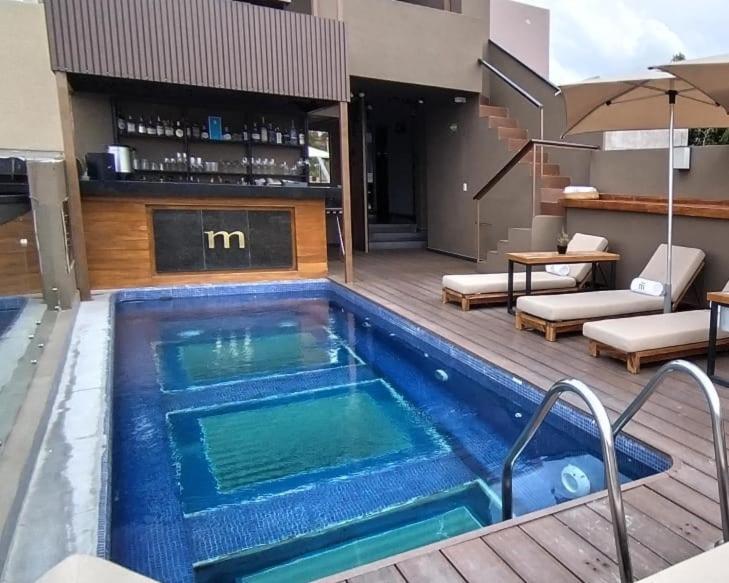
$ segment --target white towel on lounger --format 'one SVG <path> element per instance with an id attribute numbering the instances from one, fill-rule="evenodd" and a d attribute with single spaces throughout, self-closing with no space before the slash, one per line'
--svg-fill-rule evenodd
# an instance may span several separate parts
<path id="1" fill-rule="evenodd" d="M 555 264 L 553 265 L 547 265 L 545 269 L 548 273 L 559 276 L 564 277 L 570 275 L 570 266 L 566 264 Z"/>
<path id="2" fill-rule="evenodd" d="M 644 278 L 638 277 L 633 279 L 630 286 L 630 290 L 634 292 L 655 297 L 659 297 L 664 295 L 664 284 L 660 282 L 651 280 Z"/>

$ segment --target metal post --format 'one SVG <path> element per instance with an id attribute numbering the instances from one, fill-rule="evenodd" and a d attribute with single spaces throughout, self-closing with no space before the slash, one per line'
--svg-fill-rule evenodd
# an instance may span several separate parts
<path id="1" fill-rule="evenodd" d="M 616 547 L 616 551 L 621 583 L 632 583 L 632 570 L 627 531 L 618 470 L 614 447 L 613 433 L 608 416 L 602 404 L 593 391 L 580 381 L 573 379 L 565 379 L 555 383 L 549 390 L 538 408 L 506 457 L 502 474 L 502 510 L 503 520 L 512 518 L 513 496 L 513 470 L 516 460 L 528 445 L 538 430 L 541 424 L 563 392 L 570 392 L 576 394 L 587 404 L 594 418 L 601 440 L 606 484 Z"/>
<path id="2" fill-rule="evenodd" d="M 719 499 L 723 538 L 724 542 L 729 542 L 729 488 L 727 484 L 727 458 L 722 415 L 721 402 L 715 387 L 707 375 L 695 365 L 687 361 L 681 360 L 676 360 L 663 365 L 615 422 L 612 427 L 613 435 L 617 436 L 669 374 L 676 372 L 683 372 L 694 379 L 703 393 L 708 403 L 711 420 L 719 494 Z"/>
<path id="3" fill-rule="evenodd" d="M 477 265 L 481 260 L 481 254 L 480 243 L 481 239 L 480 234 L 481 230 L 480 213 L 480 200 L 476 200 L 476 253 Z"/>
<path id="4" fill-rule="evenodd" d="M 676 96 L 676 91 L 669 91 L 669 151 L 668 202 L 667 253 L 666 280 L 665 286 L 664 305 L 664 313 L 670 313 L 672 310 L 672 256 L 673 234 L 673 208 L 674 186 L 674 111 Z"/>

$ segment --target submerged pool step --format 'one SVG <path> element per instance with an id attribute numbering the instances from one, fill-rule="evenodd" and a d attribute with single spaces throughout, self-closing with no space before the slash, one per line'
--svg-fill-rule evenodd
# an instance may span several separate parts
<path id="1" fill-rule="evenodd" d="M 367 365 L 361 364 L 300 372 L 263 378 L 242 380 L 199 387 L 193 390 L 166 393 L 165 397 L 169 402 L 168 410 L 176 410 L 209 407 L 266 398 L 290 395 L 353 383 L 364 382 L 379 379 L 380 375 Z"/>
<path id="2" fill-rule="evenodd" d="M 373 516 L 348 523 L 311 535 L 299 537 L 280 544 L 245 553 L 229 560 L 200 566 L 196 572 L 197 583 L 274 583 L 282 581 L 311 581 L 364 564 L 468 532 L 491 524 L 492 508 L 492 496 L 477 481 L 417 502 L 410 503 Z"/>

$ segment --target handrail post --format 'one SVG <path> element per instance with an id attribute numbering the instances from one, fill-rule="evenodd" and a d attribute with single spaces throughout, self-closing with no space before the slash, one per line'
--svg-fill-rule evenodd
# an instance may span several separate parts
<path id="1" fill-rule="evenodd" d="M 602 404 L 593 391 L 583 383 L 575 379 L 564 379 L 553 384 L 545 396 L 540 405 L 510 450 L 505 460 L 502 473 L 502 516 L 505 521 L 512 517 L 513 497 L 513 470 L 516 460 L 527 446 L 562 393 L 569 392 L 576 394 L 587 404 L 594 418 L 601 439 L 605 479 L 608 495 L 617 554 L 617 558 L 621 583 L 632 583 L 632 569 L 626 524 L 612 430 L 608 416 Z"/>
<path id="2" fill-rule="evenodd" d="M 711 419 L 718 485 L 723 542 L 729 542 L 729 489 L 727 483 L 727 458 L 721 406 L 721 401 L 714 385 L 707 375 L 694 364 L 684 360 L 675 360 L 664 365 L 659 369 L 636 397 L 614 423 L 612 429 L 613 435 L 617 436 L 640 409 L 668 375 L 677 372 L 683 372 L 695 380 L 706 398 L 708 403 Z"/>

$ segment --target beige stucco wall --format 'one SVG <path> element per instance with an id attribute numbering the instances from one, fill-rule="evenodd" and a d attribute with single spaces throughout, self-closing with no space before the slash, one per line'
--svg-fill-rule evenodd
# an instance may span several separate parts
<path id="1" fill-rule="evenodd" d="M 347 26 L 350 74 L 354 76 L 477 92 L 481 92 L 482 76 L 477 60 L 483 53 L 483 48 L 488 39 L 488 11 L 483 10 L 480 18 L 392 0 L 341 0 L 341 14 Z M 319 15 L 333 18 L 337 16 L 337 0 L 319 0 Z"/>
<path id="2" fill-rule="evenodd" d="M 20 2 L 13 0 L 0 0 L 0 67 L 4 80 L 0 94 L 0 150 L 24 150 L 50 152 L 62 151 L 61 128 L 55 81 L 51 71 L 44 12 L 42 4 Z"/>
<path id="3" fill-rule="evenodd" d="M 647 150 L 598 151 L 592 154 L 590 166 L 590 183 L 601 191 L 607 193 L 641 195 L 665 195 L 667 191 L 668 153 L 666 149 Z M 675 173 L 675 193 L 677 197 L 688 198 L 729 200 L 729 146 L 691 147 L 691 166 L 689 170 L 680 170 Z"/>
<path id="4" fill-rule="evenodd" d="M 539 74 L 548 78 L 549 74 L 550 34 L 550 15 L 548 10 L 510 0 L 490 0 L 491 40 L 496 43 L 522 61 Z"/>

